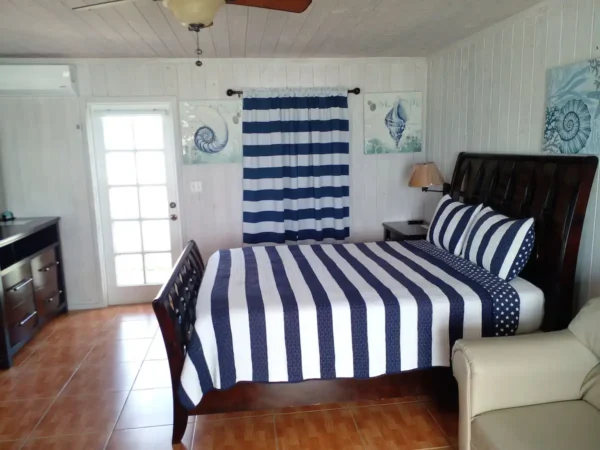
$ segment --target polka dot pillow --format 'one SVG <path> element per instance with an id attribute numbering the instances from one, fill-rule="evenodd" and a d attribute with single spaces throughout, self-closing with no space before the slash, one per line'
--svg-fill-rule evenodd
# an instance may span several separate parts
<path id="1" fill-rule="evenodd" d="M 534 229 L 534 218 L 514 220 L 496 212 L 491 208 L 486 207 L 476 216 L 466 238 L 462 254 L 463 258 L 467 259 L 503 279 L 509 281 L 517 277 L 523 269 L 531 254 L 535 238 Z"/>

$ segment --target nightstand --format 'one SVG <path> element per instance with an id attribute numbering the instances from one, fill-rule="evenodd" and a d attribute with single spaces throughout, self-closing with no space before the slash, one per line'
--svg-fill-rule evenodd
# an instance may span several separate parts
<path id="1" fill-rule="evenodd" d="M 426 238 L 428 230 L 421 224 L 414 224 L 407 222 L 388 222 L 382 224 L 384 231 L 384 241 L 422 240 Z"/>

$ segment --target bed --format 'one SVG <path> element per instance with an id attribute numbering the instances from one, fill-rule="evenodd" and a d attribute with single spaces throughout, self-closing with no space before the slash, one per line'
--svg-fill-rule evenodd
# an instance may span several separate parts
<path id="1" fill-rule="evenodd" d="M 448 378 L 449 354 L 452 343 L 463 337 L 490 336 L 565 328 L 571 318 L 575 267 L 585 212 L 597 164 L 596 157 L 520 156 L 461 153 L 458 158 L 450 190 L 451 196 L 468 204 L 485 204 L 513 218 L 535 217 L 537 238 L 533 254 L 520 277 L 509 283 L 472 264 L 424 241 L 409 242 L 267 247 L 253 247 L 221 251 L 212 256 L 205 267 L 195 243 L 188 244 L 169 279 L 153 304 L 167 349 L 173 386 L 174 418 L 173 443 L 181 441 L 189 415 L 292 406 L 335 401 L 378 398 L 424 393 L 430 385 L 442 386 L 442 377 Z"/>

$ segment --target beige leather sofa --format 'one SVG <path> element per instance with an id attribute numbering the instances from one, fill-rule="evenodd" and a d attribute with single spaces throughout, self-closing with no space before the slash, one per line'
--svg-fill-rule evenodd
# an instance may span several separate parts
<path id="1" fill-rule="evenodd" d="M 600 450 L 600 298 L 590 301 L 570 324 L 568 330 L 511 337 L 458 341 L 453 350 L 453 371 L 459 386 L 459 448 L 479 450 Z"/>

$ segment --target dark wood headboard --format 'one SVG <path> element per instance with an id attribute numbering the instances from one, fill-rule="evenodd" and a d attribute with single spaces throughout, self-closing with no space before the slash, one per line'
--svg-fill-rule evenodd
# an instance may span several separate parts
<path id="1" fill-rule="evenodd" d="M 574 292 L 574 279 L 583 225 L 591 189 L 599 159 L 594 156 L 550 156 L 462 153 L 458 157 L 450 189 L 451 196 L 468 204 L 484 204 L 510 217 L 519 218 L 533 217 L 535 221 L 536 242 L 532 256 L 520 276 L 538 286 L 545 293 L 545 315 L 541 329 L 548 331 L 567 328 L 573 314 Z"/>

